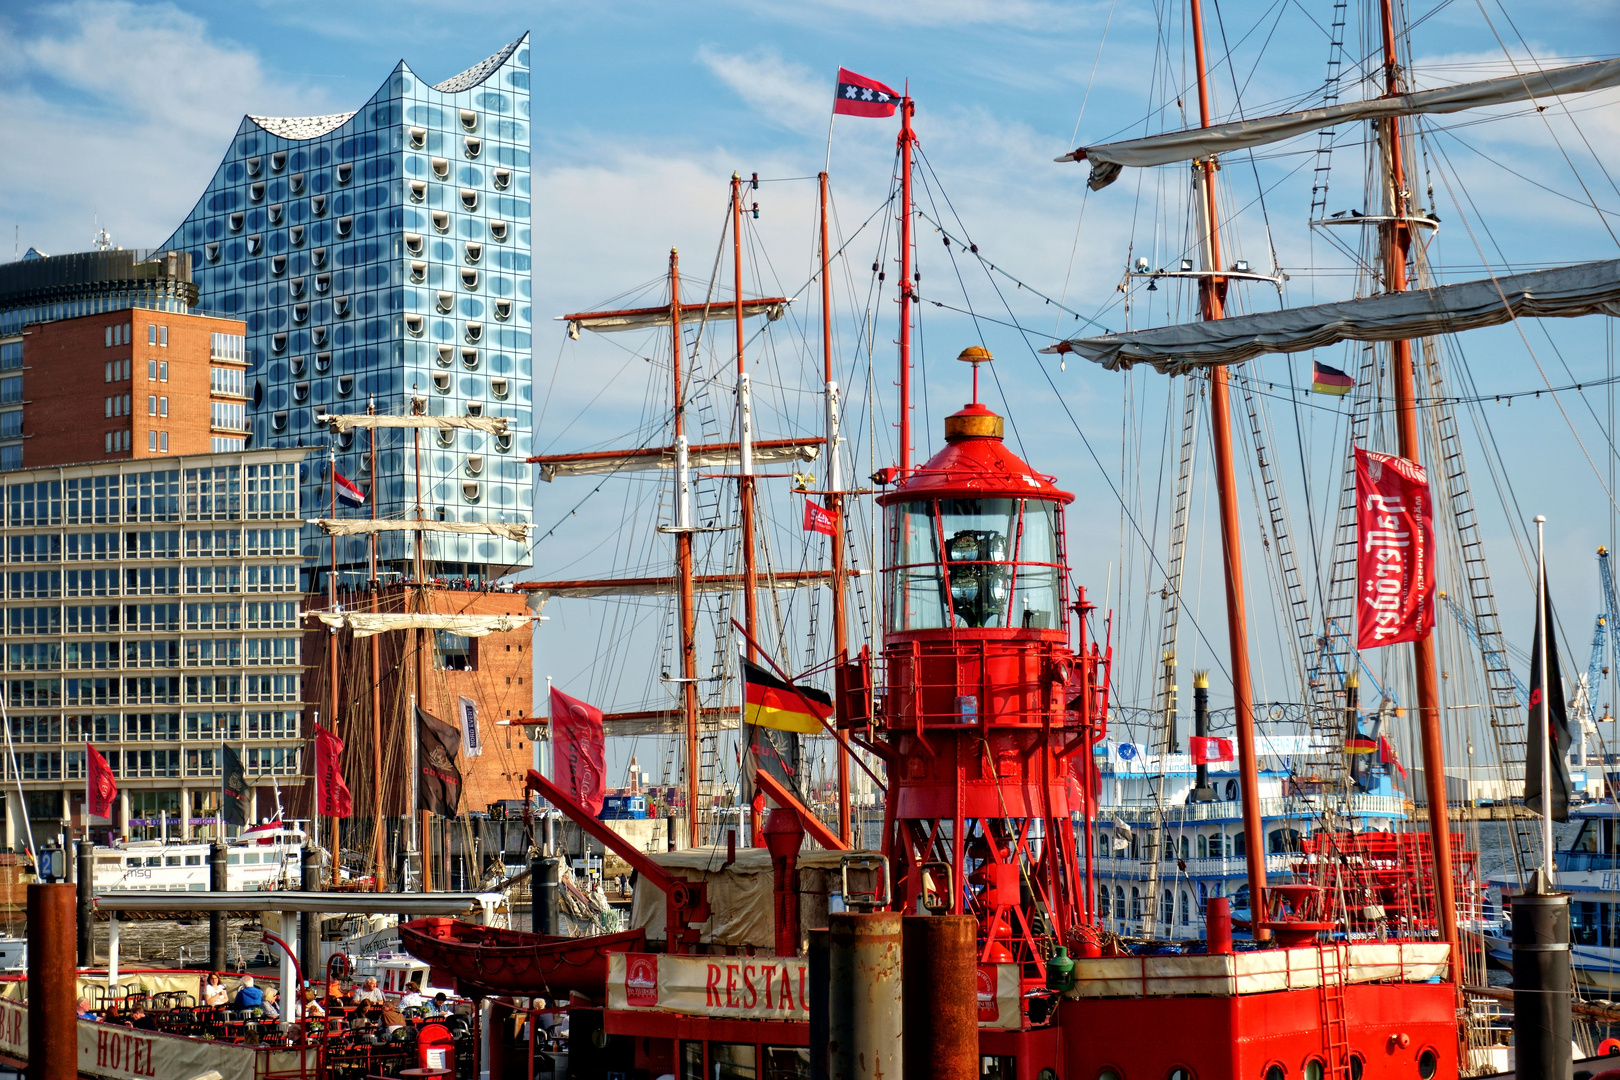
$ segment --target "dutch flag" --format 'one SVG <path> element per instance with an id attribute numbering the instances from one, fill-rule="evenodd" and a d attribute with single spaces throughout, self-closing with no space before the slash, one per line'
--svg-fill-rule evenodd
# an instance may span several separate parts
<path id="1" fill-rule="evenodd" d="M 333 481 L 335 493 L 339 502 L 350 507 L 359 507 L 364 505 L 366 501 L 366 496 L 359 487 L 339 473 L 334 468 L 333 475 Z"/>

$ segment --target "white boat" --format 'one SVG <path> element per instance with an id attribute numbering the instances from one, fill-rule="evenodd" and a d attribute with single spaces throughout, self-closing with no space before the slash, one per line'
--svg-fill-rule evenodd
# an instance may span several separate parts
<path id="1" fill-rule="evenodd" d="M 137 840 L 95 849 L 94 892 L 117 890 L 206 892 L 210 887 L 210 840 Z M 262 891 L 276 889 L 297 889 L 301 887 L 302 851 L 306 834 L 297 823 L 270 822 L 250 828 L 227 842 L 227 891 Z"/>

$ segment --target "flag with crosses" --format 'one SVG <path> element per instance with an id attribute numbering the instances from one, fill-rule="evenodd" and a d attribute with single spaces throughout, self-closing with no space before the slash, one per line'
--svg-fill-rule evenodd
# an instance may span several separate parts
<path id="1" fill-rule="evenodd" d="M 902 96 L 883 84 L 840 67 L 838 74 L 833 113 L 878 118 L 893 116 Z"/>

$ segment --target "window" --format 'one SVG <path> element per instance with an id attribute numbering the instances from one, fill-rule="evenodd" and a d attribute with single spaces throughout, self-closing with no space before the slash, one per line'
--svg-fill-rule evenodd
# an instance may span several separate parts
<path id="1" fill-rule="evenodd" d="M 169 328 L 165 325 L 159 326 L 159 346 L 165 348 L 169 345 L 168 335 Z"/>
<path id="2" fill-rule="evenodd" d="M 156 324 L 148 324 L 148 346 L 155 346 L 158 340 L 157 335 L 157 328 Z"/>
<path id="3" fill-rule="evenodd" d="M 157 402 L 158 400 L 156 395 L 149 395 L 149 409 L 148 416 L 157 416 Z"/>
<path id="4" fill-rule="evenodd" d="M 348 237 L 352 231 L 354 221 L 352 214 L 338 217 L 336 225 L 336 235 L 340 237 Z"/>
<path id="5" fill-rule="evenodd" d="M 20 409 L 0 413 L 0 439 L 19 438 L 23 435 L 23 413 Z"/>
<path id="6" fill-rule="evenodd" d="M 506 169 L 496 169 L 492 171 L 493 182 L 497 190 L 506 190 L 510 183 L 511 171 Z"/>
<path id="7" fill-rule="evenodd" d="M 161 396 L 158 400 L 158 404 L 159 410 L 158 415 L 166 418 L 169 414 L 168 410 L 169 405 L 167 396 Z"/>
<path id="8" fill-rule="evenodd" d="M 105 340 L 104 347 L 111 347 L 113 344 L 113 328 L 109 326 L 105 328 Z"/>
<path id="9" fill-rule="evenodd" d="M 168 366 L 168 361 L 161 361 L 159 364 L 159 380 L 162 382 L 167 382 L 169 377 Z"/>
<path id="10" fill-rule="evenodd" d="M 431 215 L 433 225 L 436 230 L 441 233 L 448 232 L 450 218 L 448 212 L 442 211 L 433 211 Z"/>
<path id="11" fill-rule="evenodd" d="M 481 151 L 481 140 L 477 138 L 469 137 L 464 139 L 464 148 L 465 156 L 469 158 L 477 158 Z"/>
<path id="12" fill-rule="evenodd" d="M 169 448 L 168 443 L 168 433 L 165 431 L 159 433 L 159 452 L 167 452 Z"/>
<path id="13" fill-rule="evenodd" d="M 476 670 L 476 655 L 474 639 L 446 631 L 435 631 L 437 653 L 437 667 L 443 670 L 469 671 Z"/>
<path id="14" fill-rule="evenodd" d="M 210 359 L 240 362 L 245 362 L 245 336 L 222 333 L 211 333 L 210 342 Z"/>
<path id="15" fill-rule="evenodd" d="M 469 290 L 475 290 L 478 285 L 478 270 L 470 268 L 462 268 L 461 273 L 461 278 L 463 287 Z"/>
<path id="16" fill-rule="evenodd" d="M 0 344 L 0 370 L 13 370 L 21 368 L 23 364 L 23 343 L 19 341 Z"/>
<path id="17" fill-rule="evenodd" d="M 440 179 L 448 179 L 450 171 L 449 164 L 447 158 L 434 157 L 430 162 L 433 173 Z"/>
<path id="18" fill-rule="evenodd" d="M 157 431 L 149 431 L 148 448 L 149 452 L 155 452 L 157 449 Z"/>
<path id="19" fill-rule="evenodd" d="M 479 198 L 477 190 L 470 188 L 462 188 L 460 191 L 460 200 L 465 209 L 470 211 L 476 209 L 478 204 Z"/>

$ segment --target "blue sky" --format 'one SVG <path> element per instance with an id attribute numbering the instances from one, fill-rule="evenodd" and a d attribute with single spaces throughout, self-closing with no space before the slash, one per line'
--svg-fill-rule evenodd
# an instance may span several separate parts
<path id="1" fill-rule="evenodd" d="M 966 397 L 966 372 L 949 359 L 981 339 L 999 356 L 997 406 L 1008 409 L 1024 452 L 1078 495 L 1069 523 L 1076 576 L 1120 608 L 1121 696 L 1138 700 L 1157 617 L 1154 571 L 1133 531 L 1162 518 L 1164 414 L 1179 386 L 1145 371 L 1128 377 L 1037 360 L 1031 351 L 1065 324 L 1019 282 L 1117 330 L 1125 324 L 1116 289 L 1129 254 L 1178 259 L 1186 183 L 1175 168 L 1136 175 L 1086 196 L 1084 167 L 1051 162 L 1079 143 L 1173 127 L 1196 115 L 1184 84 L 1190 62 L 1181 4 L 954 0 L 878 5 L 847 0 L 704 4 L 286 3 L 9 3 L 0 18 L 0 224 L 49 253 L 87 248 L 95 221 L 134 248 L 161 241 L 192 205 L 242 116 L 344 112 L 364 102 L 399 59 L 435 82 L 465 68 L 526 30 L 533 34 L 536 316 L 587 308 L 658 278 L 670 246 L 679 246 L 692 279 L 708 277 L 732 170 L 773 180 L 812 176 L 823 164 L 832 78 L 839 64 L 913 91 L 931 178 L 926 213 L 964 229 L 1006 277 L 949 254 L 927 224 L 919 236 L 924 294 L 948 306 L 925 310 L 919 428 L 936 444 L 940 416 Z M 1610 90 L 1547 111 L 1436 122 L 1422 175 L 1444 224 L 1431 255 L 1443 277 L 1620 256 L 1620 95 Z M 1610 540 L 1608 399 L 1603 391 L 1483 405 L 1464 425 L 1506 627 L 1515 645 L 1529 644 L 1528 582 L 1515 534 L 1536 511 L 1549 515 L 1554 585 L 1574 663 L 1583 664 L 1595 602 L 1593 548 Z M 1620 52 L 1620 13 L 1601 0 L 1563 2 L 1555 20 L 1529 0 L 1454 0 L 1413 6 L 1414 79 L 1421 87 L 1506 74 L 1529 56 L 1550 64 Z M 1283 298 L 1254 289 L 1236 304 L 1254 309 L 1347 297 L 1354 285 L 1344 256 L 1306 226 L 1315 137 L 1224 167 L 1222 198 L 1234 217 L 1228 251 L 1268 267 L 1272 248 L 1290 278 Z M 629 366 L 619 344 L 571 343 L 542 325 L 536 334 L 537 447 L 590 449 L 644 438 L 659 392 L 656 365 Z M 1330 2 L 1211 4 L 1209 29 L 1216 87 L 1218 117 L 1231 116 L 1237 83 L 1248 116 L 1308 99 L 1323 80 Z M 662 693 L 641 655 L 602 645 L 610 626 L 638 627 L 633 639 L 655 650 L 661 614 L 556 603 L 542 632 L 539 671 L 608 706 L 644 706 Z M 1489 395 L 1602 378 L 1613 354 L 1603 319 L 1470 334 L 1451 361 Z M 537 552 L 541 576 L 585 576 L 663 559 L 651 538 L 606 541 L 634 508 L 650 518 L 649 490 L 629 483 L 587 500 Z M 1315 518 L 1330 523 L 1343 448 L 1342 404 L 1316 397 L 1300 410 L 1275 397 L 1271 439 L 1299 519 L 1309 472 Z M 798 180 L 765 184 L 751 232 L 761 289 L 798 289 L 812 265 L 813 184 Z M 892 162 L 893 123 L 840 118 L 830 160 L 844 236 L 883 204 Z M 852 370 L 859 322 L 871 310 L 880 393 L 892 378 L 893 304 L 867 304 L 863 274 L 877 252 L 875 226 L 854 239 L 839 304 L 841 362 Z M 1225 653 L 1213 517 L 1199 475 L 1186 592 L 1209 644 L 1185 647 L 1219 668 Z M 765 419 L 803 430 L 819 343 L 773 328 L 762 377 L 780 384 Z M 1247 544 L 1263 696 L 1295 698 L 1256 533 Z M 1362 149 L 1348 133 L 1334 154 L 1329 212 L 1361 203 Z M 1134 294 L 1134 326 L 1185 316 L 1190 296 Z M 549 527 L 590 489 L 539 486 L 536 521 Z M 1256 363 L 1256 377 L 1275 387 L 1309 374 L 1308 357 Z M 1365 51 L 1354 3 L 1347 53 Z M 888 463 L 893 438 L 880 425 L 878 464 Z M 785 561 L 797 527 L 777 530 Z"/>

